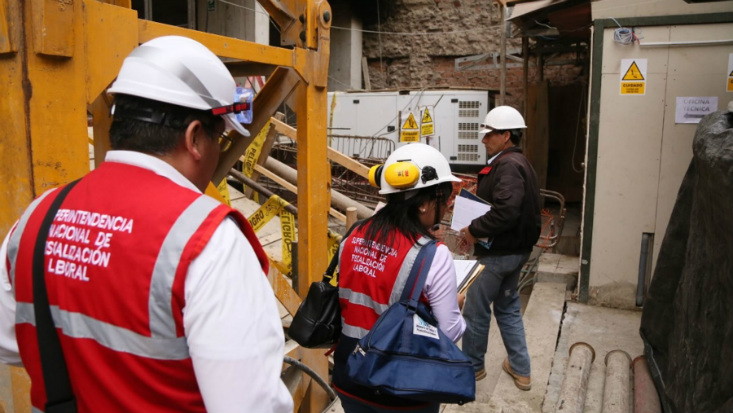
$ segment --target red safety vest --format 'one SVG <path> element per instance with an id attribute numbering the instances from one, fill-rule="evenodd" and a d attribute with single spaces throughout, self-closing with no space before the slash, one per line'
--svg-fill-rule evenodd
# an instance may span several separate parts
<path id="1" fill-rule="evenodd" d="M 205 408 L 197 384 L 183 328 L 184 284 L 189 265 L 199 255 L 222 220 L 229 216 L 234 218 L 251 244 L 265 273 L 269 270 L 267 258 L 249 224 L 241 214 L 209 197 L 183 187 L 146 169 L 120 163 L 106 162 L 85 177 L 72 189 L 56 214 L 45 247 L 45 274 L 49 300 L 80 412 L 204 412 Z M 16 330 L 21 358 L 32 380 L 31 401 L 36 409 L 43 410 L 46 399 L 37 343 L 32 288 L 32 256 L 40 224 L 58 191 L 48 191 L 31 204 L 19 221 L 9 241 L 8 252 L 9 271 L 16 295 Z"/>
<path id="2" fill-rule="evenodd" d="M 381 314 L 388 309 L 390 305 L 398 301 L 418 252 L 428 240 L 423 238 L 414 243 L 405 236 L 399 233 L 395 235 L 395 240 L 391 245 L 380 244 L 364 238 L 367 224 L 353 231 L 341 247 L 339 274 L 339 294 L 342 318 L 342 335 L 359 339 L 366 335 Z"/>

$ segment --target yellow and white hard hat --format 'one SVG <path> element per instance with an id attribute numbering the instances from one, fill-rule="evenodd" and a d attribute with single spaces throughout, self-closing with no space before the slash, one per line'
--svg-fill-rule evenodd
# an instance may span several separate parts
<path id="1" fill-rule="evenodd" d="M 452 175 L 448 160 L 434 147 L 421 143 L 409 143 L 395 150 L 387 159 L 384 165 L 378 165 L 371 168 L 369 175 L 369 180 L 372 185 L 380 188 L 379 193 L 383 195 L 420 189 L 446 182 L 460 182 L 461 180 Z"/>

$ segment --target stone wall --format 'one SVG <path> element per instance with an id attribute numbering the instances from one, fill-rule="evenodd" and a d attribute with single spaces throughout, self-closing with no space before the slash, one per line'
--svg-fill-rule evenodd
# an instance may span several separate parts
<path id="1" fill-rule="evenodd" d="M 500 51 L 500 23 L 501 11 L 497 4 L 484 0 L 397 0 L 390 9 L 391 15 L 377 24 L 367 25 L 364 29 L 381 33 L 364 33 L 363 53 L 367 58 L 372 89 L 464 87 L 500 90 L 500 67 L 492 64 L 477 70 L 455 70 L 455 63 L 458 58 Z M 553 87 L 576 83 L 583 74 L 582 65 L 573 63 L 574 54 L 555 56 L 545 65 L 544 76 Z M 520 108 L 523 101 L 522 79 L 523 71 L 520 62 L 508 62 L 507 79 L 507 104 Z M 540 81 L 534 56 L 530 61 L 529 80 L 530 84 Z M 521 50 L 521 38 L 509 38 L 506 50 Z M 428 33 L 417 35 L 394 34 L 394 33 Z"/>

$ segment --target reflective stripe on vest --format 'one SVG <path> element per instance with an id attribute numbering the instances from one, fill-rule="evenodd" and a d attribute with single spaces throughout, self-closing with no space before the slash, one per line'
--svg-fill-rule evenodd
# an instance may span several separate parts
<path id="1" fill-rule="evenodd" d="M 150 330 L 152 337 L 176 338 L 176 326 L 172 308 L 172 287 L 177 269 L 186 244 L 212 211 L 222 204 L 210 197 L 202 195 L 189 205 L 178 218 L 167 235 L 161 248 L 155 264 L 151 281 L 149 304 Z"/>
<path id="2" fill-rule="evenodd" d="M 402 263 L 398 274 L 390 294 L 389 305 L 386 305 L 376 302 L 370 297 L 365 294 L 354 292 L 351 289 L 339 288 L 339 298 L 345 300 L 350 304 L 357 304 L 371 309 L 379 316 L 390 307 L 393 303 L 398 302 L 420 249 L 429 241 L 426 237 L 422 237 L 415 243 L 414 243 L 406 255 Z M 369 330 L 346 323 L 342 316 L 342 334 L 352 338 L 361 339 L 369 332 Z"/>
<path id="3" fill-rule="evenodd" d="M 127 329 L 103 322 L 82 314 L 61 310 L 55 305 L 51 305 L 51 312 L 55 326 L 61 329 L 66 336 L 73 338 L 90 338 L 106 348 L 116 351 L 128 353 L 138 356 L 161 360 L 181 360 L 189 358 L 187 343 L 185 337 L 171 338 L 149 337 L 138 334 Z M 34 304 L 18 302 L 16 309 L 16 324 L 27 323 L 35 326 L 35 315 Z"/>
<path id="4" fill-rule="evenodd" d="M 45 192 L 31 203 L 19 220 L 8 242 L 7 251 L 7 256 L 10 263 L 9 273 L 12 285 L 15 286 L 15 273 L 16 265 L 15 265 L 19 249 L 21 238 L 29 219 L 38 206 L 50 193 L 55 192 L 58 188 L 53 189 Z"/>

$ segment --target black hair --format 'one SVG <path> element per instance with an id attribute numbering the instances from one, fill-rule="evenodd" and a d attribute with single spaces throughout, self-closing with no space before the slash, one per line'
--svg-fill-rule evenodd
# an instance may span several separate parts
<path id="1" fill-rule="evenodd" d="M 374 215 L 363 222 L 361 225 L 369 225 L 365 234 L 365 238 L 384 244 L 392 244 L 396 232 L 400 232 L 414 242 L 422 236 L 434 238 L 430 233 L 421 223 L 419 217 L 419 208 L 425 201 L 437 200 L 436 209 L 448 203 L 453 188 L 451 182 L 446 182 L 424 188 L 418 189 L 416 194 L 406 199 L 404 192 L 387 194 L 387 204 Z"/>
<path id="2" fill-rule="evenodd" d="M 110 130 L 110 140 L 111 148 L 115 150 L 130 150 L 155 155 L 163 155 L 169 153 L 183 139 L 185 131 L 189 124 L 195 120 L 200 120 L 208 136 L 215 138 L 216 126 L 223 124 L 223 119 L 208 112 L 129 95 L 117 94 L 115 98 L 114 118 Z"/>
<path id="3" fill-rule="evenodd" d="M 509 132 L 510 134 L 510 141 L 516 146 L 518 146 L 521 140 L 523 133 L 521 129 L 501 130 L 496 129 L 492 132 L 498 134 L 502 134 L 505 132 Z"/>
<path id="4" fill-rule="evenodd" d="M 515 146 L 519 145 L 523 134 L 521 129 L 511 129 L 513 130 L 509 130 L 510 134 L 510 140 Z"/>

